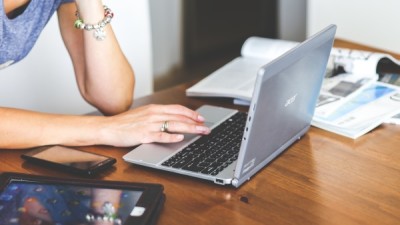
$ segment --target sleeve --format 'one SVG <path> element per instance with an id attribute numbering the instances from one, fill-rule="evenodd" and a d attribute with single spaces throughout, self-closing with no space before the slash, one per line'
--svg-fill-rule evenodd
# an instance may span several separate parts
<path id="1" fill-rule="evenodd" d="M 59 4 L 70 3 L 75 1 L 73 0 L 61 0 L 61 3 Z"/>

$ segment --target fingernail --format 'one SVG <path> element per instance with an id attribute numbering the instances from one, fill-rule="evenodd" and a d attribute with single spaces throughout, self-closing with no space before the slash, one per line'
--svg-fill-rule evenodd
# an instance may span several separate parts
<path id="1" fill-rule="evenodd" d="M 203 126 L 196 126 L 196 130 L 197 130 L 203 133 L 209 133 L 210 131 L 211 130 L 207 127 Z"/>
<path id="2" fill-rule="evenodd" d="M 200 115 L 199 114 L 197 118 L 198 120 L 199 121 L 204 122 L 205 120 L 206 119 L 202 116 Z"/>
<path id="3" fill-rule="evenodd" d="M 176 138 L 178 141 L 182 141 L 184 139 L 184 135 L 180 134 L 179 133 L 176 137 Z"/>

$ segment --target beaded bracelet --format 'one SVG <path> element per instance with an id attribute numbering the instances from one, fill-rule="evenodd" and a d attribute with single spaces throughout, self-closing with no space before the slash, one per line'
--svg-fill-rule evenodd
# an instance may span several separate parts
<path id="1" fill-rule="evenodd" d="M 110 23 L 114 15 L 110 8 L 106 7 L 108 6 L 103 6 L 104 8 L 104 17 L 99 23 L 95 24 L 85 24 L 83 20 L 79 17 L 79 15 L 78 11 L 76 11 L 76 15 L 77 19 L 74 24 L 75 28 L 84 30 L 88 31 L 95 30 L 94 35 L 95 39 L 100 41 L 105 39 L 106 38 L 106 34 L 104 30 L 104 27 L 109 23 Z"/>

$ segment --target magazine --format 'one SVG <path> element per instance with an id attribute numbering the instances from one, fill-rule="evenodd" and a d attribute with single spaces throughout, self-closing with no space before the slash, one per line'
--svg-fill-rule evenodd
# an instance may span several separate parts
<path id="1" fill-rule="evenodd" d="M 361 92 L 379 79 L 377 74 L 358 74 L 344 73 L 334 76 L 325 78 L 323 83 L 316 107 L 316 110 L 321 117 L 323 115 L 327 116 L 334 112 L 335 110 Z"/>
<path id="2" fill-rule="evenodd" d="M 392 56 L 386 53 L 374 52 L 360 50 L 341 48 L 336 48 L 334 47 L 331 52 L 330 59 L 330 64 L 328 64 L 328 69 L 332 73 L 326 75 L 334 75 L 345 72 L 345 73 L 360 74 L 384 74 L 392 71 L 393 70 L 399 71 L 400 67 L 400 61 L 396 59 Z"/>
<path id="3" fill-rule="evenodd" d="M 395 85 L 400 87 L 400 61 L 396 59 L 392 56 L 388 54 L 379 52 L 374 52 L 350 49 L 342 48 L 333 48 L 331 55 L 331 63 L 328 67 L 327 72 L 327 77 L 334 76 L 339 73 L 344 72 L 351 73 L 355 75 L 364 74 L 376 74 L 378 77 L 378 81 L 389 84 Z M 395 115 L 395 116 L 388 118 L 384 121 L 385 123 L 400 124 L 400 114 Z"/>
<path id="4" fill-rule="evenodd" d="M 353 139 L 358 138 L 381 124 L 387 120 L 400 112 L 400 87 L 395 86 L 377 81 L 371 84 L 328 115 L 321 113 L 316 109 L 315 114 L 312 121 L 312 125 Z"/>
<path id="5" fill-rule="evenodd" d="M 398 86 L 400 87 L 400 74 L 392 73 L 383 73 L 380 75 L 378 80 L 382 82 Z M 388 118 L 385 122 L 386 123 L 396 124 L 400 124 L 400 113 L 392 117 Z"/>

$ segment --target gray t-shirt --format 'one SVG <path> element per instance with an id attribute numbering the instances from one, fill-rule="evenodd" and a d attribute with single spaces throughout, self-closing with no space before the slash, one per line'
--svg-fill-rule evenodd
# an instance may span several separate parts
<path id="1" fill-rule="evenodd" d="M 3 0 L 0 0 L 0 69 L 8 66 L 8 65 L 19 61 L 25 57 L 29 53 L 36 42 L 40 34 L 51 17 L 61 4 L 68 2 L 72 2 L 75 0 L 31 0 L 31 1 L 23 13 L 15 18 L 11 19 L 8 18 L 4 11 Z"/>

